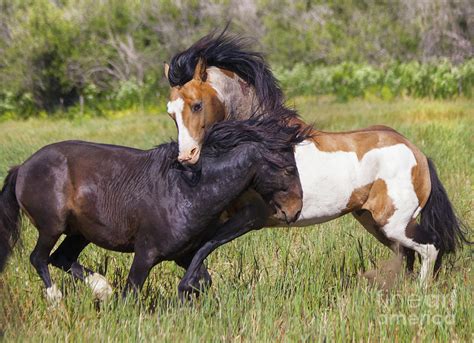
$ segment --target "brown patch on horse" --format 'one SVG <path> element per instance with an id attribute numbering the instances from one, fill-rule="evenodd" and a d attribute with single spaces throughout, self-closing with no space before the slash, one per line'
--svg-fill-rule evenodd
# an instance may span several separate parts
<path id="1" fill-rule="evenodd" d="M 370 211 L 373 218 L 379 227 L 383 227 L 387 224 L 389 219 L 391 218 L 395 211 L 395 207 L 392 200 L 388 194 L 388 190 L 385 181 L 381 179 L 376 179 L 373 183 L 368 196 L 367 201 L 363 204 L 361 208 Z"/>
<path id="2" fill-rule="evenodd" d="M 344 211 L 345 213 L 352 212 L 352 211 L 360 209 L 363 204 L 367 201 L 371 187 L 372 187 L 372 183 L 371 183 L 364 186 L 358 188 L 353 191 L 349 200 L 346 206 L 346 210 Z"/>
<path id="3" fill-rule="evenodd" d="M 423 208 L 428 200 L 429 196 L 431 192 L 431 182 L 427 160 L 425 156 L 415 147 L 410 147 L 414 153 L 417 163 L 412 169 L 411 173 L 412 175 L 412 181 L 415 192 L 419 202 L 419 207 Z"/>
<path id="4" fill-rule="evenodd" d="M 405 143 L 406 139 L 401 135 L 391 128 L 379 125 L 353 131 L 329 133 L 330 132 L 317 131 L 313 139 L 318 149 L 325 152 L 337 152 L 341 151 L 346 152 L 355 152 L 360 161 L 366 153 L 374 149 L 398 144 Z"/>

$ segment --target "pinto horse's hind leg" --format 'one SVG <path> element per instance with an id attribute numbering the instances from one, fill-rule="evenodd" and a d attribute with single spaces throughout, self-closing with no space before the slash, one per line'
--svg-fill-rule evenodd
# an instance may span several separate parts
<path id="1" fill-rule="evenodd" d="M 413 272 L 414 260 L 414 250 L 407 248 L 400 249 L 398 244 L 394 244 L 394 241 L 388 239 L 384 233 L 381 228 L 377 223 L 372 216 L 371 212 L 367 210 L 361 210 L 352 212 L 355 219 L 370 233 L 380 242 L 392 250 L 396 254 L 402 253 L 406 258 L 406 270 L 409 274 Z"/>
<path id="2" fill-rule="evenodd" d="M 61 269 L 71 274 L 75 278 L 83 281 L 88 284 L 96 298 L 100 300 L 104 300 L 112 294 L 112 288 L 108 283 L 105 277 L 86 268 L 77 262 L 78 256 L 82 251 L 90 242 L 81 235 L 73 235 L 71 236 L 67 236 L 64 240 L 51 256 L 49 260 L 52 265 Z"/>
<path id="3" fill-rule="evenodd" d="M 383 228 L 384 231 L 390 239 L 397 241 L 406 248 L 416 251 L 421 257 L 422 262 L 420 274 L 420 281 L 423 286 L 427 286 L 431 271 L 435 266 L 435 274 L 441 265 L 441 259 L 442 255 L 436 247 L 437 242 L 429 235 L 424 235 L 421 231 L 424 229 L 419 225 L 418 225 L 413 217 L 415 210 L 411 211 L 405 211 L 405 213 L 398 213 L 405 210 L 402 208 L 393 213 L 394 220 L 390 220 Z M 424 236 L 422 240 L 416 238 L 411 238 L 410 232 L 414 230 L 417 231 L 419 235 Z"/>
<path id="4" fill-rule="evenodd" d="M 48 261 L 49 255 L 55 244 L 61 235 L 59 234 L 50 235 L 40 230 L 38 240 L 36 245 L 33 251 L 30 256 L 30 261 L 43 281 L 46 288 L 46 294 L 47 298 L 50 302 L 54 304 L 58 302 L 62 298 L 62 294 L 56 285 L 52 282 L 48 266 Z"/>

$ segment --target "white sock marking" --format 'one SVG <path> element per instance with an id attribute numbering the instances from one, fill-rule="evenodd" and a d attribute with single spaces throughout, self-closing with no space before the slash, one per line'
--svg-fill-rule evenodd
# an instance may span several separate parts
<path id="1" fill-rule="evenodd" d="M 48 301 L 53 305 L 57 305 L 60 301 L 62 298 L 62 294 L 61 292 L 55 284 L 52 284 L 52 286 L 46 289 L 46 296 Z"/>
<path id="2" fill-rule="evenodd" d="M 102 301 L 106 300 L 113 292 L 112 288 L 107 281 L 105 277 L 97 273 L 93 273 L 92 275 L 87 276 L 84 280 L 86 284 L 88 284 L 96 298 Z"/>

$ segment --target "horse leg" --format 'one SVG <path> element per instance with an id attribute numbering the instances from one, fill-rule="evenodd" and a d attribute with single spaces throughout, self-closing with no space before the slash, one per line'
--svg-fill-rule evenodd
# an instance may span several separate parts
<path id="1" fill-rule="evenodd" d="M 423 286 L 427 288 L 430 270 L 436 265 L 435 274 L 440 267 L 442 255 L 436 247 L 439 244 L 433 236 L 422 227 L 416 223 L 416 219 L 413 217 L 416 212 L 416 207 L 412 206 L 403 207 L 403 205 L 399 205 L 383 228 L 382 229 L 389 239 L 396 241 L 406 248 L 416 251 L 421 257 L 422 262 L 420 274 L 420 281 Z M 405 204 L 409 202 L 407 199 L 399 199 L 399 204 Z M 413 232 L 417 232 L 413 239 L 411 237 Z"/>
<path id="2" fill-rule="evenodd" d="M 200 247 L 194 256 L 185 274 L 178 287 L 179 298 L 183 301 L 192 293 L 197 278 L 196 276 L 202 265 L 206 257 L 213 251 L 220 246 L 237 238 L 252 230 L 260 229 L 265 225 L 268 214 L 268 210 L 265 204 L 260 201 L 256 201 L 239 209 L 233 217 L 232 217 L 217 230 L 215 236 Z"/>
<path id="3" fill-rule="evenodd" d="M 135 246 L 135 253 L 131 268 L 130 269 L 125 288 L 124 289 L 122 295 L 124 298 L 128 293 L 132 292 L 136 295 L 141 290 L 146 279 L 151 269 L 160 261 L 159 256 L 157 252 L 155 247 L 149 247 L 145 244 L 141 244 L 141 242 L 137 242 Z"/>
<path id="4" fill-rule="evenodd" d="M 100 300 L 105 300 L 108 296 L 112 294 L 112 288 L 103 276 L 84 267 L 79 263 L 77 261 L 79 255 L 82 251 L 90 242 L 81 235 L 74 235 L 70 236 L 67 236 L 60 245 L 49 258 L 49 262 L 54 266 L 61 269 L 66 272 L 70 273 L 75 278 L 84 281 L 91 289 L 95 297 Z"/>
<path id="5" fill-rule="evenodd" d="M 190 287 L 195 291 L 194 293 L 197 297 L 202 292 L 207 289 L 211 287 L 212 283 L 212 278 L 203 262 L 198 269 L 192 280 L 189 280 Z M 178 265 L 187 270 L 188 269 L 195 254 L 195 251 L 194 253 L 184 257 L 174 260 Z"/>
<path id="6" fill-rule="evenodd" d="M 352 212 L 355 219 L 370 233 L 380 242 L 392 250 L 396 254 L 402 253 L 401 254 L 406 257 L 406 270 L 410 275 L 413 271 L 414 261 L 414 250 L 404 247 L 400 250 L 397 244 L 387 238 L 377 223 L 372 216 L 371 212 L 367 210 L 360 210 Z"/>
<path id="7" fill-rule="evenodd" d="M 406 259 L 406 271 L 409 275 L 413 275 L 414 271 L 415 253 L 415 251 L 414 250 L 409 248 L 403 247 L 403 254 L 405 255 Z"/>
<path id="8" fill-rule="evenodd" d="M 50 274 L 48 267 L 48 261 L 49 255 L 55 244 L 59 238 L 61 234 L 49 234 L 44 231 L 39 230 L 39 235 L 36 246 L 30 256 L 30 261 L 36 270 L 43 282 L 46 288 L 46 294 L 47 298 L 51 303 L 55 304 L 61 300 L 62 296 L 61 292 L 56 285 L 52 282 Z"/>
<path id="9" fill-rule="evenodd" d="M 426 229 L 420 225 L 413 219 L 408 225 L 405 231 L 405 236 L 404 238 L 406 246 L 414 250 L 420 254 L 421 258 L 420 282 L 425 286 L 427 286 L 429 278 L 430 271 L 433 270 L 433 276 L 437 277 L 440 268 L 442 263 L 443 251 L 437 248 L 440 244 L 439 239 Z"/>

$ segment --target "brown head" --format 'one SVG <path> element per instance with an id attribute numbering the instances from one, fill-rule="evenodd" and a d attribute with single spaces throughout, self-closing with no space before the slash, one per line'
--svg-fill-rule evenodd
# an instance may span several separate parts
<path id="1" fill-rule="evenodd" d="M 206 129 L 216 122 L 223 120 L 225 117 L 225 107 L 223 103 L 219 98 L 217 92 L 208 81 L 208 75 L 204 61 L 201 59 L 198 63 L 192 80 L 188 82 L 184 85 L 171 88 L 170 99 L 167 106 L 168 113 L 175 122 L 178 132 L 179 155 L 178 159 L 181 163 L 190 164 L 195 164 L 199 159 L 201 149 Z M 168 77 L 169 66 L 165 64 L 165 75 Z"/>
<path id="2" fill-rule="evenodd" d="M 168 111 L 175 121 L 178 129 L 179 160 L 185 164 L 195 164 L 199 158 L 204 132 L 209 126 L 216 122 L 229 119 L 242 120 L 258 117 L 271 116 L 274 109 L 283 106 L 283 94 L 275 78 L 261 53 L 252 49 L 253 41 L 247 38 L 236 35 L 227 34 L 225 30 L 219 34 L 212 33 L 201 38 L 188 48 L 176 54 L 171 58 L 170 65 L 165 64 L 165 75 L 172 88 L 170 98 Z"/>

